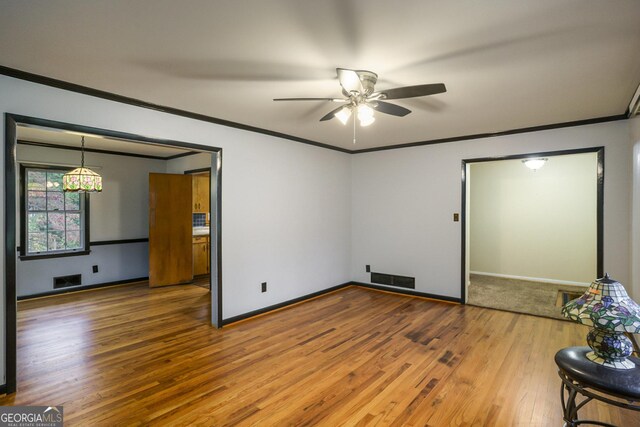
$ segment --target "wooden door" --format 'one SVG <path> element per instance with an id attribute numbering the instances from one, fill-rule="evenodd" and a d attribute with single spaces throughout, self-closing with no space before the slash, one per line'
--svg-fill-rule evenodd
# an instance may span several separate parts
<path id="1" fill-rule="evenodd" d="M 187 175 L 149 173 L 149 286 L 154 287 L 184 283 L 192 281 L 193 277 L 192 230 L 192 187 L 191 176 Z"/>

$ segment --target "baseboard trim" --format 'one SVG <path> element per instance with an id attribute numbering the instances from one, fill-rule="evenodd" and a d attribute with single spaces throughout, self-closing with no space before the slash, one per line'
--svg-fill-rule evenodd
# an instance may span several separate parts
<path id="1" fill-rule="evenodd" d="M 231 317 L 222 321 L 222 325 L 226 326 L 258 316 L 262 315 L 285 308 L 289 306 L 304 302 L 311 299 L 351 286 L 357 286 L 370 289 L 392 293 L 420 297 L 440 301 L 452 303 L 462 303 L 460 298 L 445 296 L 405 289 L 398 289 L 358 282 L 351 281 L 326 289 L 276 304 L 260 309 L 236 316 Z"/>
<path id="2" fill-rule="evenodd" d="M 53 296 L 70 293 L 79 292 L 101 288 L 132 283 L 148 280 L 148 277 L 140 277 L 138 278 L 134 278 L 110 282 L 89 285 L 85 286 L 51 291 L 28 295 L 20 296 L 16 297 L 18 301 L 33 299 L 38 298 Z"/>
<path id="3" fill-rule="evenodd" d="M 528 281 L 532 282 L 547 283 L 559 285 L 581 286 L 583 287 L 590 286 L 590 283 L 577 282 L 543 278 L 539 278 L 520 276 L 502 274 L 485 272 L 471 271 L 468 273 L 477 275 L 486 276 L 509 279 Z"/>
<path id="4" fill-rule="evenodd" d="M 274 311 L 318 297 L 347 287 L 353 284 L 351 282 L 347 282 L 342 284 L 316 292 L 269 306 L 243 314 L 231 317 L 223 320 L 221 325 L 226 326 L 231 324 Z"/>
<path id="5" fill-rule="evenodd" d="M 359 282 L 351 282 L 353 285 L 371 289 L 383 291 L 393 293 L 407 295 L 425 298 L 441 301 L 462 304 L 461 298 L 446 296 L 407 289 L 391 288 L 393 287 L 381 286 Z"/>

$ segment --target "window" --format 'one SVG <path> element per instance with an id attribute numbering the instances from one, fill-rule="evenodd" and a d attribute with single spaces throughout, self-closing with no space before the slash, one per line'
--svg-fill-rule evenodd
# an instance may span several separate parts
<path id="1" fill-rule="evenodd" d="M 88 223 L 87 219 L 88 205 L 88 199 L 84 193 L 62 192 L 62 177 L 68 170 L 63 168 L 23 165 L 21 169 L 22 187 L 22 214 L 21 258 L 37 258 L 53 256 L 88 254 Z"/>

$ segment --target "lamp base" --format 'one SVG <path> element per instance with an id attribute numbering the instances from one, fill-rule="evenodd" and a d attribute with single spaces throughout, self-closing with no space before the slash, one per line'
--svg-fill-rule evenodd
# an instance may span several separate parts
<path id="1" fill-rule="evenodd" d="M 631 361 L 627 359 L 622 359 L 618 360 L 608 361 L 600 357 L 592 351 L 586 354 L 586 358 L 597 364 L 610 368 L 624 370 L 636 368 L 636 365 Z"/>
<path id="2" fill-rule="evenodd" d="M 624 333 L 620 333 L 593 328 L 587 336 L 587 342 L 593 351 L 586 354 L 586 357 L 594 363 L 610 368 L 623 370 L 636 368 L 636 366 L 633 362 L 627 359 L 633 352 L 633 345 L 629 338 Z"/>

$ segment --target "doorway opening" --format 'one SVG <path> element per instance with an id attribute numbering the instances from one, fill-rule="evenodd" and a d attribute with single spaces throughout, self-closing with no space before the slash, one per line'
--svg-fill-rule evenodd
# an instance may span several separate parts
<path id="1" fill-rule="evenodd" d="M 195 167 L 206 167 L 211 171 L 209 191 L 211 243 L 207 253 L 212 285 L 199 301 L 198 318 L 216 327 L 222 326 L 221 237 L 221 149 L 178 141 L 153 138 L 116 131 L 10 114 L 5 114 L 5 163 L 5 252 L 6 392 L 11 393 L 17 389 L 17 300 L 61 294 L 66 294 L 60 300 L 79 294 L 66 292 L 99 288 L 114 289 L 119 285 L 134 283 L 132 294 L 152 300 L 148 289 L 150 240 L 149 190 L 150 176 L 156 174 L 181 174 Z M 80 161 L 80 135 L 86 138 L 86 164 L 103 176 L 103 192 L 94 194 L 61 192 L 63 171 L 75 168 Z M 188 241 L 191 250 L 192 218 L 189 199 L 187 234 L 179 238 Z M 168 291 L 159 291 L 165 301 Z M 31 307 L 35 301 L 25 301 Z M 192 267 L 189 253 L 189 272 Z"/>
<path id="2" fill-rule="evenodd" d="M 461 290 L 464 302 L 474 305 L 561 319 L 561 307 L 568 301 L 582 294 L 593 280 L 603 275 L 603 225 L 604 147 L 539 153 L 493 158 L 468 159 L 462 162 L 462 260 Z"/>

